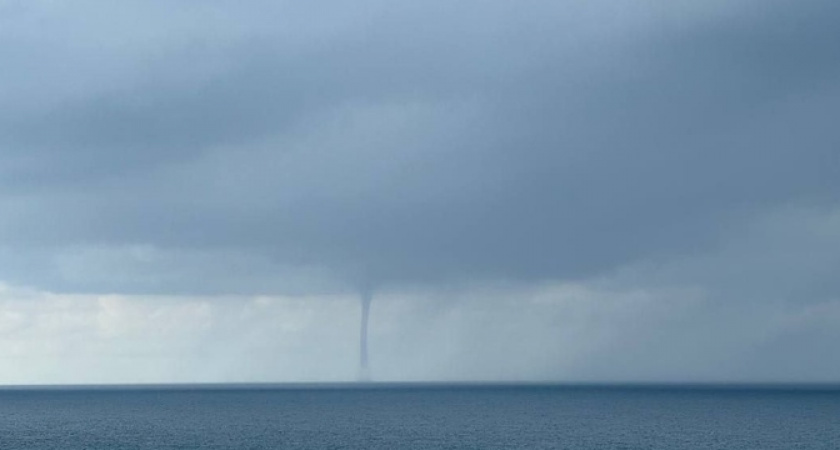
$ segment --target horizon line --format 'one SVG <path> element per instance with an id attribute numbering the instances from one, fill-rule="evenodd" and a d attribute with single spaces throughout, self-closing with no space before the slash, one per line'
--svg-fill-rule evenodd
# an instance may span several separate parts
<path id="1" fill-rule="evenodd" d="M 189 382 L 131 383 L 67 383 L 45 384 L 0 384 L 0 391 L 43 390 L 206 390 L 290 390 L 375 389 L 446 388 L 450 387 L 471 388 L 511 388 L 515 387 L 550 388 L 589 388 L 686 389 L 723 389 L 790 390 L 840 390 L 840 381 L 688 381 L 510 381 L 488 380 L 455 380 L 451 381 L 315 381 L 273 382 Z"/>

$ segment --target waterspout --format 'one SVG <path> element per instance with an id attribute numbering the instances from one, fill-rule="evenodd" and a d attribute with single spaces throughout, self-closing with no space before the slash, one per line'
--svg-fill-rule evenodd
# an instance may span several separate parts
<path id="1" fill-rule="evenodd" d="M 372 299 L 372 290 L 368 288 L 363 288 L 360 294 L 361 304 L 361 316 L 360 339 L 359 381 L 364 382 L 370 381 L 371 378 L 370 374 L 368 350 L 368 325 L 370 310 L 370 306 Z"/>

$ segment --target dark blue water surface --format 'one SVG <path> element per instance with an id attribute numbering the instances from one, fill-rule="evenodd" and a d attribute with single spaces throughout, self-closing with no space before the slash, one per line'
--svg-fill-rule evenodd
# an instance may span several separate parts
<path id="1" fill-rule="evenodd" d="M 515 448 L 580 449 L 840 449 L 840 387 L 822 387 L 512 386 L 466 386 L 420 385 L 358 386 L 334 386 L 168 387 L 61 389 L 0 389 L 0 449 L 274 449 L 278 448 L 321 449 L 511 449 Z"/>

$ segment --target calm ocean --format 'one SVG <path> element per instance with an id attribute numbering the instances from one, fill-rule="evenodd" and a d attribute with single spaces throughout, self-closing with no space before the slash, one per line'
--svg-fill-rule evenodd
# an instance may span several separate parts
<path id="1" fill-rule="evenodd" d="M 283 386 L 191 387 L 0 389 L 0 449 L 346 449 L 762 449 L 840 449 L 840 387 L 808 387 L 530 386 L 401 385 L 367 386 L 337 385 L 333 386 Z"/>

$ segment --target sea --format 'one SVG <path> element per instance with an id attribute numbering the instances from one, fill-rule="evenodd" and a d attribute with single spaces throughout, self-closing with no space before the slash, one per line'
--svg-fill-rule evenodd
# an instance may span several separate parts
<path id="1" fill-rule="evenodd" d="M 750 385 L 588 385 L 370 384 L 112 386 L 0 388 L 0 449 L 500 449 L 840 449 L 840 386 Z"/>

